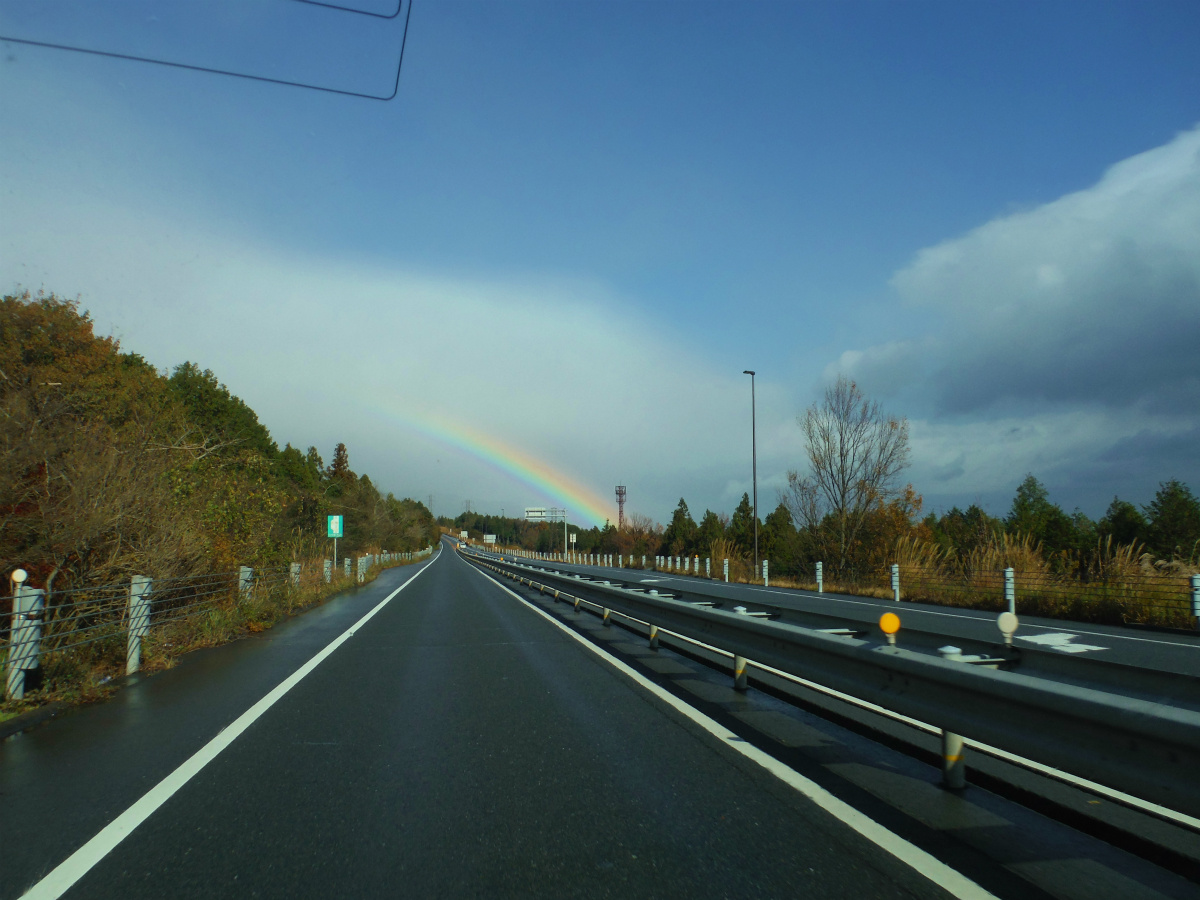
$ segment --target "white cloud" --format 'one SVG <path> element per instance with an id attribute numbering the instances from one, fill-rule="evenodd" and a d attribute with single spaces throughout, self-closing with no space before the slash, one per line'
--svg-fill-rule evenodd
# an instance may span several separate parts
<path id="1" fill-rule="evenodd" d="M 62 208 L 52 227 L 36 226 L 4 237 L 11 258 L 44 275 L 44 287 L 69 296 L 80 293 L 102 332 L 113 331 L 128 349 L 165 368 L 188 359 L 210 368 L 255 409 L 281 443 L 316 444 L 326 455 L 339 439 L 349 444 L 355 468 L 371 473 L 385 489 L 422 496 L 432 492 L 442 511 L 456 513 L 469 498 L 476 509 L 514 510 L 547 499 L 462 453 L 439 445 L 404 423 L 433 415 L 498 438 L 560 469 L 607 498 L 618 481 L 630 485 L 630 508 L 665 518 L 682 492 L 695 506 L 733 509 L 728 474 L 749 468 L 749 392 L 745 377 L 716 371 L 663 334 L 660 326 L 599 285 L 533 277 L 490 281 L 285 255 L 235 237 L 217 236 L 106 203 Z M 792 413 L 780 388 L 759 381 L 759 422 L 791 422 Z M 759 454 L 764 468 L 795 447 L 785 428 L 763 428 Z M 11 287 L 24 273 L 9 263 L 0 274 Z"/>
<path id="2" fill-rule="evenodd" d="M 1181 473 L 1178 453 L 1140 461 L 1136 486 L 1101 461 L 1119 445 L 1153 454 L 1200 426 L 1200 136 L 1199 127 L 1160 147 L 1113 165 L 1094 186 L 1035 208 L 997 218 L 960 237 L 919 252 L 911 264 L 894 275 L 892 284 L 909 310 L 921 309 L 939 316 L 941 325 L 927 337 L 848 350 L 831 370 L 852 375 L 868 390 L 920 411 L 921 423 L 914 423 L 915 477 L 923 475 L 951 491 L 1010 490 L 1028 470 L 1073 486 L 1084 503 L 1119 489 L 1140 491 L 1165 477 L 1200 478 L 1200 455 Z M 1083 485 L 1091 473 L 1108 482 Z"/>
<path id="3" fill-rule="evenodd" d="M 1161 407 L 1200 400 L 1200 367 L 1194 345 L 1200 333 L 1200 128 L 1111 167 L 1096 185 L 1039 207 L 992 221 L 963 236 L 919 253 L 912 264 L 894 276 L 893 285 L 909 304 L 933 308 L 945 317 L 945 329 L 932 347 L 907 346 L 909 367 L 923 370 L 943 412 L 971 412 L 1007 401 L 1040 398 L 1125 408 L 1142 403 Z M 901 353 L 890 345 L 868 349 L 855 366 L 865 372 L 893 367 Z"/>

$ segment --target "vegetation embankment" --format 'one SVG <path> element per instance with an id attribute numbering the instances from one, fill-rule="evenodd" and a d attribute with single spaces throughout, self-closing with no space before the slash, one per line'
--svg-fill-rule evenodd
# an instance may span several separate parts
<path id="1" fill-rule="evenodd" d="M 355 557 L 378 551 L 412 552 L 434 544 L 440 531 L 423 503 L 379 492 L 369 477 L 352 471 L 346 446 L 338 443 L 327 466 L 314 446 L 303 452 L 287 444 L 281 450 L 253 411 L 206 370 L 188 361 L 162 374 L 139 355 L 123 352 L 115 339 L 95 336 L 90 318 L 76 303 L 51 296 L 24 294 L 0 298 L 0 560 L 6 580 L 18 566 L 28 572 L 27 586 L 46 591 L 47 637 L 70 644 L 69 632 L 89 628 L 101 635 L 107 626 L 84 614 L 53 622 L 53 608 L 113 585 L 127 586 L 134 575 L 148 576 L 161 585 L 216 578 L 244 566 L 267 573 L 300 561 L 306 579 L 316 578 L 333 547 L 326 537 L 326 515 L 342 515 L 345 528 L 338 556 Z M 331 586 L 306 581 L 299 590 L 265 589 L 246 598 L 215 596 L 168 623 L 155 620 L 144 644 L 144 669 L 167 667 L 185 649 L 213 644 L 260 629 L 346 585 L 338 565 Z M 26 702 L 93 696 L 105 679 L 124 667 L 124 639 L 93 636 L 71 651 L 49 652 L 39 687 Z M 0 599 L 0 627 L 7 638 L 13 604 L 10 583 Z"/>
<path id="2" fill-rule="evenodd" d="M 757 523 L 749 496 L 745 494 L 731 516 L 706 509 L 698 524 L 683 497 L 665 527 L 640 514 L 628 517 L 624 527 L 576 529 L 575 551 L 653 560 L 657 556 L 712 558 L 714 577 L 721 577 L 721 560 L 730 560 L 730 581 L 762 581 L 756 560 L 768 560 L 771 584 L 816 589 L 816 563 L 822 563 L 824 590 L 891 598 L 891 564 L 899 565 L 902 599 L 997 610 L 1004 609 L 1004 569 L 1013 568 L 1018 613 L 1101 623 L 1191 627 L 1190 576 L 1200 571 L 1200 502 L 1185 483 L 1173 478 L 1162 482 L 1151 501 L 1141 508 L 1116 496 L 1101 519 L 1093 520 L 1078 509 L 1070 514 L 1051 501 L 1046 487 L 1031 473 L 1018 485 L 1007 517 L 993 517 L 977 505 L 922 516 L 923 497 L 898 477 L 908 464 L 908 426 L 906 420 L 886 415 L 851 382 L 841 379 L 798 419 L 808 447 L 805 472 L 792 471 L 773 511 Z M 542 552 L 562 551 L 562 527 L 469 513 L 441 521 L 453 534 L 465 529 L 475 541 L 485 533 L 496 534 L 504 545 Z"/>
<path id="3" fill-rule="evenodd" d="M 148 674 L 173 668 L 181 656 L 198 649 L 217 646 L 263 631 L 360 583 L 335 569 L 328 584 L 323 579 L 323 560 L 303 560 L 301 583 L 293 587 L 285 570 L 267 571 L 255 579 L 253 589 L 243 596 L 237 591 L 237 572 L 208 574 L 199 579 L 175 579 L 185 584 L 170 587 L 173 599 L 155 607 L 154 625 L 142 640 L 140 672 Z M 101 700 L 119 687 L 127 662 L 128 618 L 118 614 L 81 636 L 55 629 L 51 621 L 43 633 L 43 651 L 38 669 L 28 675 L 32 687 L 21 700 L 6 700 L 0 707 L 0 722 L 47 703 L 73 705 Z M 67 594 L 74 601 L 91 604 L 103 611 L 105 597 L 119 592 L 123 604 L 130 585 L 124 584 Z M 422 559 L 406 559 L 375 565 L 364 572 L 363 585 L 372 582 L 387 568 L 412 564 Z M 202 589 L 216 581 L 222 585 L 215 593 Z M 200 602 L 195 601 L 196 592 L 211 594 Z"/>

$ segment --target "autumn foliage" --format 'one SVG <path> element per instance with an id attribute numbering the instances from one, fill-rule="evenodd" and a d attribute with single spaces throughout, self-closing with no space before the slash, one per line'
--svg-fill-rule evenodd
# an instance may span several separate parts
<path id="1" fill-rule="evenodd" d="M 314 447 L 303 453 L 289 445 L 280 450 L 253 411 L 219 382 L 212 372 L 186 362 L 166 376 L 136 354 L 123 352 L 115 339 L 96 335 L 90 318 L 76 303 L 50 295 L 25 293 L 0 299 L 0 559 L 6 571 L 20 565 L 30 573 L 30 584 L 51 589 L 119 582 L 134 574 L 164 577 L 280 563 L 325 553 L 325 515 L 340 512 L 346 519 L 345 551 L 412 550 L 429 545 L 437 532 L 428 511 L 418 502 L 382 495 L 367 477 L 353 473 L 344 444 L 340 446 L 339 463 L 327 470 Z"/>

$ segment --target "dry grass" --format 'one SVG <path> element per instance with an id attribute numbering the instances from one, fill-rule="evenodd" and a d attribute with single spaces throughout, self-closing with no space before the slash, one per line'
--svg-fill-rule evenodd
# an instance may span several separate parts
<path id="1" fill-rule="evenodd" d="M 1007 608 L 1004 593 L 1004 568 L 1013 568 L 1017 611 L 1022 614 L 1103 624 L 1137 624 L 1191 628 L 1189 576 L 1196 568 L 1176 563 L 1155 562 L 1142 548 L 1102 542 L 1088 555 L 1048 557 L 1037 542 L 1000 533 L 962 558 L 943 553 L 937 546 L 905 538 L 898 542 L 894 558 L 900 567 L 902 599 L 951 606 L 1001 611 Z M 889 575 L 881 572 L 877 582 L 858 586 L 854 593 L 863 593 L 866 586 L 875 597 Z"/>
<path id="2" fill-rule="evenodd" d="M 239 600 L 235 592 L 214 598 L 214 602 L 197 608 L 193 613 L 151 628 L 143 639 L 141 672 L 151 673 L 172 668 L 183 654 L 200 648 L 217 646 L 267 629 L 289 617 L 357 584 L 354 576 L 347 578 L 335 567 L 331 584 L 324 584 L 320 557 L 303 561 L 301 582 L 298 588 L 279 580 Z M 42 653 L 41 661 L 41 685 L 23 700 L 0 702 L 0 721 L 50 702 L 74 705 L 102 700 L 117 688 L 117 680 L 125 673 L 127 638 L 124 622 L 114 622 L 111 629 L 98 629 L 90 644 Z M 366 583 L 374 580 L 384 569 L 412 563 L 399 560 L 387 566 L 375 566 L 366 574 Z"/>
<path id="3" fill-rule="evenodd" d="M 1192 629 L 1189 576 L 1200 571 L 1200 559 L 1157 561 L 1141 547 L 1100 542 L 1088 555 L 1048 557 L 1039 544 L 1029 538 L 999 533 L 963 557 L 946 553 L 936 545 L 906 537 L 896 543 L 892 557 L 900 569 L 901 600 L 1000 612 L 1007 608 L 1004 593 L 1004 568 L 1013 568 L 1018 614 L 1102 624 L 1137 624 Z M 717 540 L 710 549 L 713 579 L 722 580 L 721 560 L 730 559 L 730 582 L 762 583 L 748 556 L 727 540 Z M 824 591 L 891 600 L 890 572 L 885 568 L 855 581 L 826 576 Z M 816 581 L 805 577 L 771 575 L 771 586 L 816 591 Z M 640 559 L 629 568 L 640 568 Z"/>

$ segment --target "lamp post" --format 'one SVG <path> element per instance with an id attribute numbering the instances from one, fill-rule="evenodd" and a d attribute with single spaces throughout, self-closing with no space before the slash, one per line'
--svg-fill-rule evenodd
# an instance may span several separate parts
<path id="1" fill-rule="evenodd" d="M 757 572 L 759 563 L 758 558 L 758 533 L 757 500 L 756 453 L 756 412 L 755 389 L 755 372 L 751 370 L 744 370 L 743 374 L 751 375 L 752 387 L 752 468 L 753 490 L 753 515 L 755 572 Z"/>

